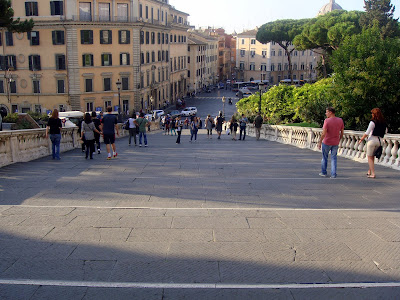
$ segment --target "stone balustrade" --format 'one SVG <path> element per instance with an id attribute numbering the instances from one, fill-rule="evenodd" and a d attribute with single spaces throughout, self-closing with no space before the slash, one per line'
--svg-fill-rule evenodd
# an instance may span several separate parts
<path id="1" fill-rule="evenodd" d="M 268 125 L 264 124 L 261 130 L 261 134 L 260 138 L 281 143 L 288 144 L 301 148 L 305 148 L 315 151 L 319 151 L 317 145 L 322 133 L 322 129 L 318 128 L 313 128 L 273 125 Z M 338 155 L 350 159 L 365 163 L 367 163 L 366 150 L 366 142 L 364 141 L 360 144 L 358 143 L 365 132 L 345 130 L 343 138 L 340 142 L 338 151 Z M 383 153 L 380 159 L 376 163 L 380 165 L 400 170 L 400 149 L 399 145 L 400 141 L 400 135 L 387 134 L 381 140 L 383 148 Z M 253 125 L 247 127 L 249 136 L 255 136 L 255 129 Z"/>
<path id="2" fill-rule="evenodd" d="M 51 140 L 45 136 L 46 129 L 30 129 L 27 130 L 0 131 L 0 167 L 19 162 L 25 162 L 51 155 Z M 60 152 L 64 152 L 81 147 L 80 137 L 77 130 L 77 126 L 73 128 L 63 128 L 61 134 L 62 135 L 60 147 Z M 122 124 L 118 124 L 119 132 L 119 137 L 123 137 L 130 134 L 127 130 L 122 129 Z M 159 129 L 159 124 L 156 122 L 152 122 L 151 126 L 151 130 L 155 130 Z"/>

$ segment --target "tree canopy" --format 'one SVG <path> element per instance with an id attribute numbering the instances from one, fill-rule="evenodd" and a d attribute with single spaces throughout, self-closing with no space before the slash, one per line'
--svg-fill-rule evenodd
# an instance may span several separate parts
<path id="1" fill-rule="evenodd" d="M 396 7 L 391 4 L 391 0 L 364 0 L 365 8 L 366 12 L 360 19 L 360 23 L 362 27 L 366 29 L 371 28 L 376 25 L 381 29 L 381 38 L 390 37 L 400 37 L 400 30 L 398 20 L 393 18 L 394 14 L 395 8 Z"/>
<path id="2" fill-rule="evenodd" d="M 259 42 L 265 44 L 269 42 L 274 42 L 281 46 L 284 50 L 286 54 L 288 60 L 289 70 L 289 76 L 292 80 L 292 73 L 291 54 L 295 49 L 288 50 L 293 41 L 296 36 L 302 31 L 303 27 L 309 20 L 309 19 L 292 20 L 288 19 L 286 20 L 279 20 L 271 22 L 265 24 L 260 27 L 257 33 L 256 38 Z"/>
<path id="3" fill-rule="evenodd" d="M 335 76 L 335 84 L 339 94 L 341 111 L 347 122 L 347 124 L 356 129 L 365 129 L 370 119 L 370 112 L 372 108 L 377 107 L 381 108 L 393 133 L 400 131 L 400 117 L 399 113 L 400 101 L 400 83 L 399 79 L 400 71 L 400 39 L 396 38 L 388 38 L 382 39 L 380 28 L 376 27 L 365 30 L 360 34 L 348 38 L 338 50 L 334 52 L 333 57 Z"/>
<path id="4" fill-rule="evenodd" d="M 301 33 L 295 36 L 293 42 L 296 48 L 300 50 L 312 49 L 322 57 L 322 63 L 323 77 L 327 78 L 327 64 L 330 56 L 334 50 L 338 49 L 343 40 L 347 37 L 361 32 L 361 28 L 359 24 L 359 20 L 362 12 L 353 11 L 349 12 L 341 10 L 337 10 L 310 20 L 304 25 Z"/>
<path id="5" fill-rule="evenodd" d="M 33 19 L 22 21 L 21 23 L 20 18 L 14 19 L 14 12 L 11 6 L 11 1 L 9 0 L 0 0 L 0 28 L 5 28 L 9 31 L 14 32 L 27 32 L 31 31 L 34 25 Z"/>

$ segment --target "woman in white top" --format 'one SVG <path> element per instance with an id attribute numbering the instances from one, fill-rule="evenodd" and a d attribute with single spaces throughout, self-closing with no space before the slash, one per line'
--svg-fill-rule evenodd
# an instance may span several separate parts
<path id="1" fill-rule="evenodd" d="M 137 141 L 136 137 L 137 133 L 135 121 L 136 121 L 136 114 L 137 113 L 133 112 L 131 118 L 129 118 L 129 147 L 131 144 L 131 139 L 133 135 L 134 139 L 135 146 L 137 146 Z"/>
<path id="2" fill-rule="evenodd" d="M 374 166 L 375 152 L 381 144 L 380 138 L 383 138 L 385 133 L 387 132 L 387 126 L 383 114 L 379 108 L 375 108 L 371 110 L 372 115 L 372 119 L 369 125 L 367 130 L 360 140 L 359 144 L 368 136 L 367 147 L 367 153 L 369 168 L 367 175 L 368 178 L 376 178 Z"/>

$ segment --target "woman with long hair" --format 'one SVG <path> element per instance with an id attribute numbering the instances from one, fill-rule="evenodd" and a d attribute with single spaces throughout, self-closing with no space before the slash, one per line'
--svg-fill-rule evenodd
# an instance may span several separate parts
<path id="1" fill-rule="evenodd" d="M 137 112 L 133 111 L 130 118 L 128 119 L 129 125 L 129 139 L 128 143 L 130 147 L 131 146 L 131 142 L 132 136 L 134 139 L 134 143 L 136 147 L 137 145 L 137 141 L 136 134 L 137 136 L 136 119 L 136 113 Z"/>
<path id="2" fill-rule="evenodd" d="M 50 139 L 52 143 L 52 159 L 60 160 L 60 151 L 61 133 L 62 123 L 60 118 L 59 117 L 59 113 L 57 109 L 53 109 L 52 116 L 50 117 L 46 127 L 46 139 L 48 136 L 50 130 Z"/>
<path id="3" fill-rule="evenodd" d="M 367 144 L 367 153 L 369 168 L 367 175 L 368 178 L 376 178 L 375 170 L 374 165 L 375 156 L 375 152 L 381 144 L 380 138 L 383 138 L 387 130 L 387 125 L 383 115 L 379 108 L 375 108 L 371 110 L 372 118 L 370 122 L 367 130 L 360 140 L 359 144 L 366 138 L 368 137 Z"/>
<path id="4" fill-rule="evenodd" d="M 94 148 L 95 141 L 95 137 L 94 133 L 97 132 L 95 133 L 101 134 L 100 133 L 96 128 L 92 120 L 90 113 L 86 113 L 85 115 L 84 122 L 82 122 L 81 133 L 82 140 L 84 136 L 84 140 L 86 148 L 86 156 L 85 158 L 87 159 L 90 153 L 90 159 L 93 159 L 93 154 L 95 151 L 95 146 Z"/>
<path id="5" fill-rule="evenodd" d="M 214 120 L 212 119 L 210 114 L 209 114 L 206 119 L 205 121 L 205 125 L 207 130 L 207 137 L 208 139 L 212 139 L 212 132 L 213 124 L 215 127 L 214 122 Z"/>

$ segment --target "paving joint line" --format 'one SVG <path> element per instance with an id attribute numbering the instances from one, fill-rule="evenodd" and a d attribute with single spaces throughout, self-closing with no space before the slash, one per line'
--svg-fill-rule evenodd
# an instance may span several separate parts
<path id="1" fill-rule="evenodd" d="M 192 208 L 164 207 L 159 207 L 137 206 L 87 206 L 65 205 L 61 206 L 41 205 L 6 205 L 0 204 L 0 207 L 12 207 L 35 208 L 80 208 L 103 209 L 137 209 L 144 210 L 142 209 L 153 210 L 215 210 L 238 211 L 300 211 L 317 211 L 315 212 L 324 211 L 355 211 L 376 212 L 378 211 L 383 212 L 387 211 L 396 212 L 400 212 L 400 207 L 388 208 L 326 208 L 317 209 L 309 208 L 277 208 L 273 207 L 269 208 L 265 207 L 241 207 L 229 208 L 213 207 L 208 208 L 202 207 Z"/>
<path id="2" fill-rule="evenodd" d="M 106 288 L 127 288 L 146 289 L 150 288 L 161 289 L 254 289 L 311 289 L 334 288 L 387 288 L 400 287 L 400 282 L 365 282 L 343 283 L 294 283 L 272 284 L 245 284 L 223 283 L 161 283 L 131 282 L 106 282 L 84 281 L 75 281 L 27 279 L 0 279 L 0 284 L 5 285 L 30 285 L 70 287 Z"/>

